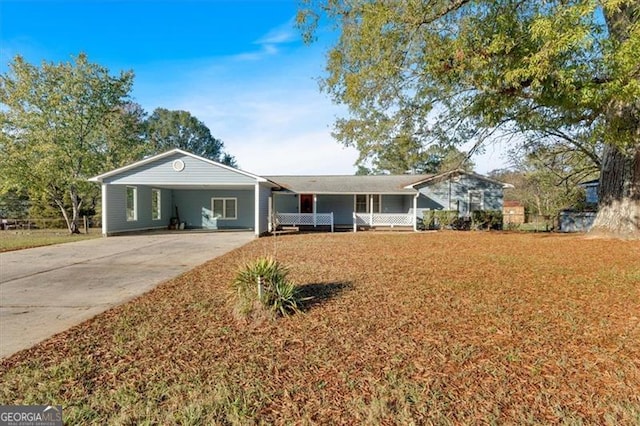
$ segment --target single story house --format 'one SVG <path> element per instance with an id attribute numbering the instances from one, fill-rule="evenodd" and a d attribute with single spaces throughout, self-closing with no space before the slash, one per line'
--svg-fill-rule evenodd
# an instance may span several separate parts
<path id="1" fill-rule="evenodd" d="M 468 216 L 473 210 L 502 210 L 504 184 L 478 174 L 459 170 L 437 175 L 331 176 L 260 176 L 203 158 L 179 149 L 174 149 L 89 179 L 102 185 L 102 234 L 107 235 L 123 232 L 167 228 L 171 223 L 194 229 L 247 229 L 260 236 L 278 225 L 325 227 L 332 230 L 338 226 L 356 230 L 366 227 L 409 227 L 415 230 L 424 210 L 457 210 L 461 216 Z"/>

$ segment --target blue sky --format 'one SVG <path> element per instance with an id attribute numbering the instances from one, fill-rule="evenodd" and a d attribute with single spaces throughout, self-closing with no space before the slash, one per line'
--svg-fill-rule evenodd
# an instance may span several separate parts
<path id="1" fill-rule="evenodd" d="M 129 1 L 119 0 L 71 1 L 49 0 L 0 0 L 0 72 L 6 72 L 8 62 L 18 53 L 31 63 L 67 61 L 80 52 L 85 52 L 91 61 L 108 67 L 112 73 L 131 69 L 136 74 L 132 96 L 149 114 L 157 107 L 187 110 L 207 125 L 214 136 L 224 141 L 227 150 L 236 157 L 241 168 L 257 174 L 354 174 L 357 154 L 356 149 L 345 148 L 333 139 L 330 134 L 335 117 L 345 115 L 346 110 L 332 104 L 326 95 L 320 92 L 316 80 L 323 72 L 325 56 L 334 36 L 328 32 L 319 33 L 319 41 L 309 46 L 302 43 L 299 32 L 293 25 L 298 3 L 294 0 L 151 0 Z M 499 148 L 489 148 L 484 156 L 475 158 L 478 172 L 486 172 L 502 165 Z"/>

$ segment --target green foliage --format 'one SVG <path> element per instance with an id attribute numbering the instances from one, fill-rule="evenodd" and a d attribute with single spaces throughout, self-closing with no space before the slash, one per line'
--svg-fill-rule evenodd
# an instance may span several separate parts
<path id="1" fill-rule="evenodd" d="M 233 282 L 233 286 L 237 294 L 241 312 L 245 315 L 249 314 L 253 308 L 253 302 L 258 299 L 258 278 L 263 278 L 262 296 L 259 300 L 262 306 L 273 313 L 285 316 L 299 311 L 299 298 L 296 286 L 287 278 L 289 272 L 287 267 L 271 257 L 262 257 L 246 264 L 239 269 Z"/>
<path id="2" fill-rule="evenodd" d="M 9 72 L 0 76 L 0 117 L 2 125 L 0 136 L 0 190 L 27 190 L 32 200 L 45 200 L 44 205 L 54 204 L 65 218 L 70 232 L 78 232 L 78 220 L 84 204 L 97 196 L 99 188 L 86 180 L 111 168 L 139 158 L 143 154 L 136 126 L 139 122 L 139 115 L 128 99 L 133 80 L 133 72 L 123 72 L 113 77 L 106 68 L 89 62 L 85 54 L 80 54 L 71 62 L 57 64 L 44 62 L 39 67 L 28 63 L 18 55 L 9 65 Z"/>
<path id="3" fill-rule="evenodd" d="M 436 174 L 458 169 L 472 171 L 474 166 L 473 162 L 467 158 L 467 154 L 459 150 L 455 146 L 442 144 L 432 145 L 425 149 L 417 140 L 409 138 L 397 138 L 393 141 L 382 145 L 378 151 L 372 155 L 372 166 L 371 174 L 402 174 L 406 173 L 419 174 Z"/>
<path id="4" fill-rule="evenodd" d="M 438 0 L 432 1 L 405 0 L 372 2 L 366 1 L 306 0 L 296 19 L 307 41 L 313 40 L 317 27 L 324 27 L 323 19 L 329 20 L 339 32 L 339 38 L 328 54 L 326 72 L 320 86 L 336 103 L 348 106 L 349 115 L 336 121 L 334 136 L 343 144 L 356 147 L 360 152 L 360 160 L 380 156 L 394 143 L 409 140 L 422 147 L 441 142 L 451 144 L 474 142 L 474 149 L 487 140 L 502 138 L 512 144 L 527 143 L 542 137 L 552 144 L 560 140 L 566 141 L 570 150 L 590 152 L 595 144 L 604 144 L 612 149 L 603 151 L 601 201 L 610 204 L 623 198 L 638 200 L 640 173 L 634 165 L 640 153 L 640 77 L 640 3 L 636 0 L 517 1 L 505 0 L 461 1 Z M 640 227 L 634 218 L 640 208 L 636 202 L 636 209 L 618 210 L 617 225 L 629 224 L 639 233 Z"/>
<path id="5" fill-rule="evenodd" d="M 223 151 L 224 146 L 223 142 L 213 137 L 207 126 L 187 111 L 172 111 L 162 108 L 157 108 L 146 122 L 146 134 L 151 146 L 152 153 L 157 154 L 175 148 L 179 148 L 203 157 L 229 165 L 236 166 L 235 158 L 229 154 Z"/>
<path id="6" fill-rule="evenodd" d="M 459 214 L 458 210 L 424 210 L 423 213 L 423 221 L 427 229 L 437 229 L 450 228 L 454 225 L 458 218 Z"/>
<path id="7" fill-rule="evenodd" d="M 476 211 L 473 211 L 471 215 L 472 227 L 475 229 L 489 229 L 498 230 L 502 229 L 503 221 L 503 215 L 502 211 L 496 210 L 480 210 Z"/>
<path id="8" fill-rule="evenodd" d="M 584 190 L 578 185 L 582 182 L 596 178 L 598 174 L 597 168 L 591 158 L 578 151 L 560 150 L 550 147 L 541 146 L 523 155 L 519 153 L 513 153 L 515 167 L 511 170 L 495 171 L 491 173 L 492 177 L 503 182 L 512 184 L 513 188 L 505 189 L 505 199 L 520 201 L 524 206 L 528 214 L 547 216 L 556 216 L 560 210 L 568 208 L 580 208 L 584 206 L 585 198 Z"/>
<path id="9" fill-rule="evenodd" d="M 0 195 L 0 217 L 4 218 L 21 219 L 28 217 L 30 203 L 29 198 L 25 191 L 19 191 L 12 189 Z"/>

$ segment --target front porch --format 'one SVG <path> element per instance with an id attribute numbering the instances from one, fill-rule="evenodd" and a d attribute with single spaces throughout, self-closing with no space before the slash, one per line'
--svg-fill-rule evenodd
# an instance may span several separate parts
<path id="1" fill-rule="evenodd" d="M 417 200 L 416 195 L 395 194 L 310 194 L 280 193 L 273 196 L 273 206 L 272 227 L 274 231 L 283 227 L 302 227 L 314 230 L 329 230 L 333 233 L 336 228 L 352 230 L 356 232 L 365 229 L 377 228 L 398 229 L 410 229 L 417 230 L 417 215 L 420 210 L 416 208 Z"/>
<path id="2" fill-rule="evenodd" d="M 329 227 L 330 231 L 334 232 L 335 228 L 339 227 L 343 228 L 348 227 L 355 232 L 363 229 L 383 227 L 392 229 L 397 228 L 412 228 L 416 231 L 417 220 L 413 213 L 353 213 L 352 217 L 354 221 L 350 224 L 338 224 L 334 223 L 334 215 L 331 211 L 330 213 L 275 213 L 273 219 L 274 227 L 276 230 L 283 226 L 288 226 L 312 228 Z"/>

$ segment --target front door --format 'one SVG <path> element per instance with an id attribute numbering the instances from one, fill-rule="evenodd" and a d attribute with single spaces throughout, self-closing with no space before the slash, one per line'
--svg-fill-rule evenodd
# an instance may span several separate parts
<path id="1" fill-rule="evenodd" d="M 300 213 L 313 213 L 313 195 L 311 194 L 301 194 L 300 197 Z"/>

